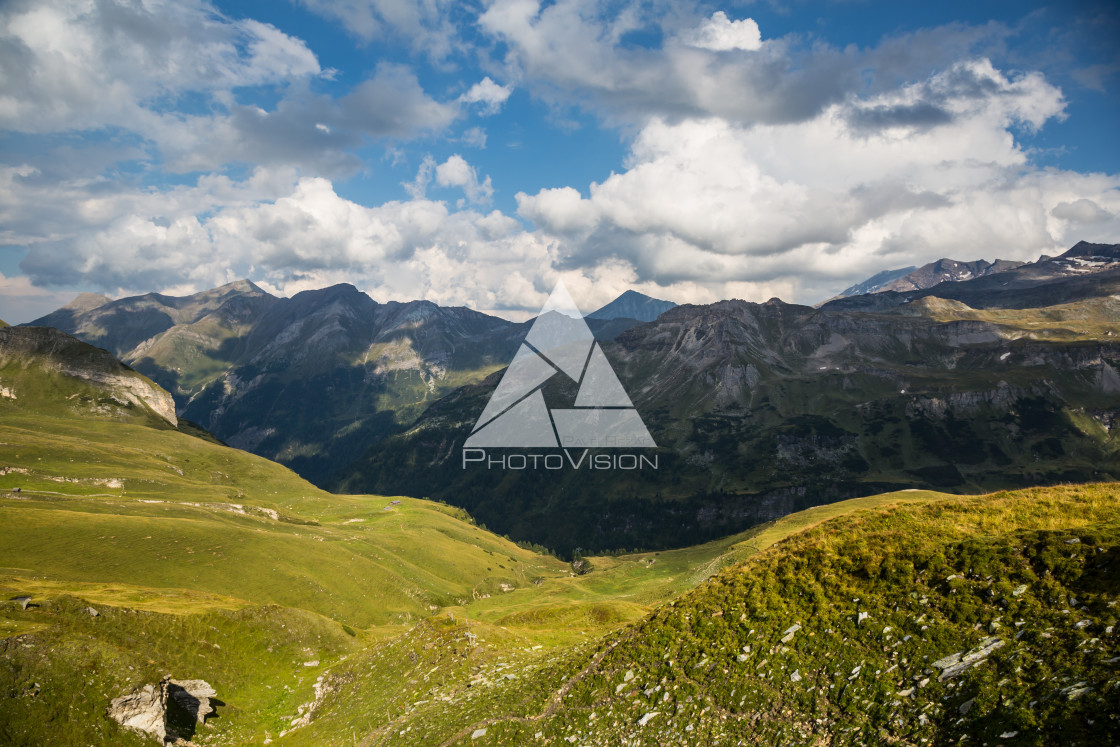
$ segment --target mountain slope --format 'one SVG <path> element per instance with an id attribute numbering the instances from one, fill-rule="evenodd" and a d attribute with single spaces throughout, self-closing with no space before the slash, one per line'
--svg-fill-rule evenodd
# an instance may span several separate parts
<path id="1" fill-rule="evenodd" d="M 91 346 L 55 329 L 47 327 L 16 327 L 0 326 L 0 383 L 10 407 L 35 407 L 38 412 L 77 411 L 85 408 L 115 417 L 143 417 L 144 411 L 155 414 L 173 426 L 177 425 L 174 403 L 169 394 L 148 379 L 122 364 L 106 351 Z"/>
<path id="2" fill-rule="evenodd" d="M 602 307 L 586 315 L 587 319 L 633 319 L 643 322 L 652 322 L 661 314 L 676 306 L 674 302 L 664 301 L 650 297 L 632 290 L 628 290 L 614 300 Z"/>
<path id="3" fill-rule="evenodd" d="M 184 415 L 198 421 L 231 444 L 277 460 L 318 484 L 374 443 L 416 417 L 434 399 L 460 385 L 481 379 L 511 358 L 517 345 L 512 323 L 463 308 L 444 308 L 424 301 L 379 304 L 347 284 L 278 300 L 265 316 L 252 326 L 232 363 L 209 380 L 182 392 Z M 135 363 L 158 379 L 167 369 L 167 358 L 149 358 L 147 353 Z"/>
<path id="4" fill-rule="evenodd" d="M 568 646 L 646 614 L 654 604 L 697 583 L 717 567 L 736 539 L 653 557 L 594 558 L 595 574 L 576 577 L 566 563 L 519 547 L 476 526 L 461 511 L 415 499 L 328 495 L 281 466 L 216 443 L 181 420 L 178 430 L 148 407 L 122 405 L 118 388 L 94 376 L 106 367 L 145 382 L 102 351 L 49 329 L 4 329 L 24 342 L 4 347 L 0 378 L 15 396 L 0 396 L 0 518 L 11 530 L 0 535 L 0 588 L 13 602 L 0 603 L 0 741 L 10 745 L 147 743 L 104 717 L 109 701 L 166 675 L 204 679 L 218 691 L 218 713 L 191 738 L 198 744 L 258 744 L 311 719 L 309 707 L 338 686 L 330 670 L 347 659 L 404 648 L 399 666 L 409 672 L 426 652 L 412 650 L 412 625 L 422 632 L 437 609 L 473 622 L 451 659 L 466 667 L 503 668 L 507 661 L 567 657 Z M 379 686 L 396 698 L 405 682 L 395 669 L 378 668 Z M 362 724 L 382 724 L 383 712 L 368 707 Z"/>
<path id="5" fill-rule="evenodd" d="M 86 342 L 106 349 L 128 362 L 130 351 L 177 325 L 194 323 L 216 310 L 225 302 L 235 297 L 245 297 L 265 300 L 276 300 L 247 280 L 241 280 L 207 291 L 184 297 L 175 297 L 152 293 L 141 296 L 110 300 L 103 296 L 83 293 L 68 305 L 24 326 L 50 326 L 73 335 Z"/>
<path id="6" fill-rule="evenodd" d="M 1079 308 L 1088 318 L 1049 319 L 1044 334 L 1035 323 L 1050 312 L 984 311 L 988 318 L 941 314 L 932 304 L 901 306 L 877 313 L 740 301 L 674 308 L 652 323 L 633 328 L 602 346 L 659 446 L 659 471 L 514 471 L 464 468 L 459 451 L 499 377 L 459 390 L 433 405 L 405 432 L 386 440 L 339 476 L 340 489 L 420 493 L 460 505 L 494 529 L 567 551 L 582 548 L 664 547 L 703 541 L 818 503 L 909 486 L 965 492 L 1054 482 L 1114 479 L 1120 475 L 1120 445 L 1112 428 L 1120 411 L 1120 333 L 1112 303 L 1099 300 Z M 571 393 L 554 392 L 560 407 Z"/>
<path id="7" fill-rule="evenodd" d="M 1058 257 L 1044 256 L 1037 261 L 1012 267 L 1001 272 L 959 281 L 949 280 L 924 289 L 894 291 L 885 289 L 877 293 L 832 300 L 824 305 L 834 309 L 869 310 L 890 308 L 929 296 L 960 301 L 975 308 L 1034 308 L 1072 302 L 1088 298 L 1109 296 L 1120 292 L 1120 244 L 1107 245 L 1080 242 Z"/>
<path id="8" fill-rule="evenodd" d="M 837 294 L 837 298 L 859 295 L 875 292 L 882 289 L 893 281 L 903 277 L 916 270 L 916 266 L 908 266 L 903 268 L 882 271 L 859 283 L 850 286 Z"/>
<path id="9" fill-rule="evenodd" d="M 518 325 L 463 308 L 443 308 L 424 301 L 378 304 L 349 284 L 301 293 L 287 300 L 273 297 L 246 280 L 182 298 L 152 294 L 113 301 L 85 296 L 41 320 L 109 350 L 171 391 L 183 416 L 200 423 L 227 442 L 292 466 L 307 478 L 320 482 L 381 438 L 417 416 L 434 397 L 467 382 L 479 380 L 512 357 Z"/>
<path id="10" fill-rule="evenodd" d="M 1120 551 L 1116 484 L 1043 489 L 963 498 L 905 493 L 837 504 L 741 537 L 747 558 L 628 627 L 556 649 L 510 651 L 495 661 L 475 658 L 501 631 L 441 614 L 408 634 L 352 657 L 331 670 L 331 689 L 309 726 L 289 736 L 293 744 L 319 744 L 350 739 L 371 745 L 454 744 L 509 745 L 532 744 L 806 744 L 955 743 L 966 734 L 976 743 L 1097 745 L 1116 741 L 1117 723 L 1115 608 L 1120 596 L 1112 571 Z M 472 629 L 487 642 L 463 655 Z"/>
<path id="11" fill-rule="evenodd" d="M 182 298 L 153 294 L 114 301 L 87 293 L 35 324 L 50 324 L 112 352 L 171 391 L 182 415 L 201 424 L 230 444 L 279 461 L 320 485 L 375 443 L 415 419 L 436 398 L 464 384 L 475 383 L 510 361 L 528 327 L 464 308 L 441 307 L 426 301 L 378 303 L 349 284 L 300 293 L 289 299 L 274 298 L 246 280 Z M 637 319 L 608 316 L 589 321 L 597 339 L 611 339 L 638 323 Z M 626 309 L 642 316 L 667 304 L 642 296 L 638 301 L 623 295 Z"/>
<path id="12" fill-rule="evenodd" d="M 464 727 L 459 738 L 485 726 L 480 744 L 517 744 L 539 739 L 606 745 L 751 743 L 769 744 L 976 743 L 1095 745 L 1115 742 L 1120 735 L 1115 606 L 1120 600 L 1115 570 L 1120 554 L 1116 486 L 1087 486 L 916 504 L 845 516 L 795 536 L 720 575 L 620 635 L 612 636 L 568 671 L 587 665 L 578 681 L 536 719 L 515 718 L 512 709 Z"/>
<path id="13" fill-rule="evenodd" d="M 1119 551 L 1117 485 L 1070 487 L 968 498 L 910 491 L 824 506 L 698 548 L 591 559 L 579 569 L 494 536 L 454 509 L 427 501 L 326 494 L 274 463 L 179 429 L 147 407 L 87 407 L 78 398 L 117 397 L 109 384 L 69 374 L 27 347 L 8 353 L 0 375 L 18 394 L 0 401 L 0 519 L 15 530 L 0 534 L 0 589 L 12 600 L 0 605 L 0 740 L 7 744 L 151 744 L 104 717 L 109 701 L 166 675 L 203 679 L 217 691 L 217 713 L 190 734 L 195 744 L 523 744 L 570 739 L 585 744 L 708 743 L 720 738 L 845 743 L 1007 733 L 1087 745 L 1115 739 L 1115 722 L 1097 716 L 1116 712 L 1110 611 L 1118 600 L 1112 566 Z M 942 684 L 930 662 L 983 643 L 983 635 L 1005 642 L 982 663 Z M 84 354 L 103 367 L 105 353 L 71 340 L 82 355 L 65 355 L 69 367 L 80 371 Z M 791 618 L 803 626 L 786 643 Z M 962 723 L 953 714 L 972 701 Z M 668 607 L 663 603 L 703 583 Z"/>
<path id="14" fill-rule="evenodd" d="M 324 668 L 431 612 L 431 606 L 468 604 L 473 598 L 569 575 L 565 563 L 518 547 L 473 525 L 462 512 L 421 500 L 335 495 L 322 492 L 280 465 L 217 443 L 182 420 L 177 428 L 148 405 L 125 399 L 142 384 L 169 403 L 168 394 L 99 350 L 50 328 L 0 328 L 0 510 L 0 581 L 6 599 L 30 596 L 31 604 L 0 603 L 0 742 L 11 744 L 149 744 L 104 717 L 109 701 L 171 672 L 180 678 L 203 678 L 219 691 L 218 713 L 193 739 L 202 743 L 259 743 L 287 728 L 312 696 L 312 683 Z"/>

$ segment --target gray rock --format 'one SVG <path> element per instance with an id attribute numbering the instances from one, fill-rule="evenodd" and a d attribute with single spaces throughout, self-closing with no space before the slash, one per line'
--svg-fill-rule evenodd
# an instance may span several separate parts
<path id="1" fill-rule="evenodd" d="M 993 636 L 985 639 L 977 647 L 966 653 L 960 651 L 933 662 L 932 666 L 943 670 L 937 680 L 942 682 L 960 674 L 984 660 L 992 653 L 1005 645 L 1005 641 Z"/>
<path id="2" fill-rule="evenodd" d="M 87 607 L 86 612 L 92 617 L 99 617 L 99 612 L 95 608 L 91 607 Z"/>
<path id="3" fill-rule="evenodd" d="M 122 725 L 153 737 L 161 742 L 172 742 L 193 737 L 193 724 L 205 722 L 206 716 L 214 711 L 209 699 L 216 696 L 216 690 L 203 680 L 174 680 L 169 676 L 163 678 L 158 685 L 147 684 L 135 692 L 113 699 L 107 711 L 108 716 Z"/>
<path id="4" fill-rule="evenodd" d="M 160 686 L 148 684 L 136 692 L 113 699 L 108 710 L 108 716 L 122 725 L 149 735 L 161 742 L 166 741 L 166 717 L 165 694 Z"/>

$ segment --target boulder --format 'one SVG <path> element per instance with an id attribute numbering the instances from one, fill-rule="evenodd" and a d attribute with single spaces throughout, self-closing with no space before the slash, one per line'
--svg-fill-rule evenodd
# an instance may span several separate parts
<path id="1" fill-rule="evenodd" d="M 166 675 L 158 685 L 148 684 L 136 691 L 112 700 L 107 711 L 108 716 L 122 725 L 149 735 L 162 743 L 169 744 L 186 742 L 193 736 L 195 724 L 204 723 L 207 715 L 215 710 L 209 699 L 216 697 L 216 691 L 204 680 L 176 680 Z"/>

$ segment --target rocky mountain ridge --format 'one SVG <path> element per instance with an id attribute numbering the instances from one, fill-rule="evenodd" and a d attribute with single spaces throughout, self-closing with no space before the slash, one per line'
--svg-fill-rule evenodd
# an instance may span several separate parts
<path id="1" fill-rule="evenodd" d="M 940 283 L 963 281 L 998 273 L 1020 266 L 1025 263 L 997 259 L 994 263 L 983 260 L 964 262 L 946 258 L 942 258 L 918 268 L 910 267 L 881 272 L 862 282 L 848 287 L 834 298 L 839 298 L 888 291 L 902 292 L 932 288 Z"/>
<path id="2" fill-rule="evenodd" d="M 1120 406 L 1120 305 L 1113 297 L 1110 268 L 1089 275 L 1063 271 L 1049 261 L 967 281 L 941 283 L 937 293 L 972 299 L 977 308 L 923 291 L 916 295 L 889 292 L 833 302 L 818 309 L 781 302 L 724 301 L 704 306 L 683 305 L 663 313 L 655 323 L 635 326 L 602 346 L 659 446 L 660 474 L 543 475 L 462 469 L 457 452 L 497 381 L 496 376 L 453 393 L 432 405 L 406 432 L 391 437 L 339 475 L 338 488 L 424 494 L 458 503 L 495 529 L 555 547 L 633 547 L 702 541 L 812 505 L 880 490 L 921 487 L 967 491 L 1054 482 L 1105 479 L 1120 474 L 1120 453 L 1112 432 Z M 1021 308 L 1023 297 L 1078 299 L 1061 307 Z M 993 305 L 1009 299 L 1017 303 L 1007 310 Z"/>
<path id="3" fill-rule="evenodd" d="M 175 427 L 178 423 L 173 399 L 169 393 L 144 376 L 123 364 L 106 351 L 84 343 L 69 335 L 49 327 L 9 327 L 0 328 L 0 383 L 7 398 L 14 399 L 43 394 L 24 390 L 22 370 L 32 367 L 81 381 L 103 392 L 119 406 L 148 409 Z M 65 399 L 78 397 L 78 392 L 70 392 Z"/>

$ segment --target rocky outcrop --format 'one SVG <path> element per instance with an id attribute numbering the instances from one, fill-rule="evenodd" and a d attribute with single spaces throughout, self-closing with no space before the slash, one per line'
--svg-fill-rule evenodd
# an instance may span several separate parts
<path id="1" fill-rule="evenodd" d="M 147 378 L 122 363 L 105 350 L 94 347 L 56 329 L 48 327 L 0 327 L 0 366 L 16 361 L 22 367 L 34 365 L 88 382 L 100 388 L 123 405 L 146 406 L 173 425 L 178 425 L 174 403 L 170 394 Z"/>
<path id="2" fill-rule="evenodd" d="M 205 723 L 206 716 L 215 710 L 210 700 L 216 696 L 216 691 L 204 680 L 176 680 L 167 675 L 157 685 L 147 684 L 135 692 L 113 699 L 107 711 L 107 715 L 125 727 L 147 734 L 165 744 L 188 744 L 197 724 Z"/>
<path id="3" fill-rule="evenodd" d="M 177 419 L 174 400 L 170 394 L 147 379 L 131 371 L 127 373 L 114 373 L 74 367 L 63 367 L 63 373 L 85 380 L 110 390 L 133 405 L 146 405 L 173 425 L 177 425 Z"/>

